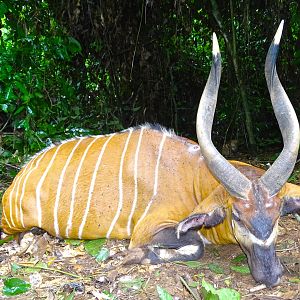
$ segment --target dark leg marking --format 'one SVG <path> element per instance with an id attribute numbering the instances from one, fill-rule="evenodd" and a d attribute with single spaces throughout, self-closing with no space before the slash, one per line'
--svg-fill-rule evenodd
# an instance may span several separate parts
<path id="1" fill-rule="evenodd" d="M 284 216 L 288 214 L 300 214 L 300 198 L 286 197 L 284 197 L 283 200 L 283 204 L 281 212 L 281 216 Z"/>
<path id="2" fill-rule="evenodd" d="M 171 227 L 162 230 L 155 235 L 150 245 L 147 245 L 143 247 L 130 250 L 124 262 L 125 264 L 138 263 L 142 263 L 157 264 L 166 262 L 177 261 L 183 261 L 196 260 L 200 259 L 203 255 L 204 251 L 204 245 L 202 240 L 197 231 L 191 230 L 181 235 L 179 240 L 176 235 L 176 231 L 175 227 Z"/>

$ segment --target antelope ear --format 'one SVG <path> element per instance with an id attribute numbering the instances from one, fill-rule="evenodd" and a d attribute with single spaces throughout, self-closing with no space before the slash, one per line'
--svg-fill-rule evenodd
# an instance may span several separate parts
<path id="1" fill-rule="evenodd" d="M 224 208 L 219 207 L 208 213 L 200 213 L 194 214 L 190 216 L 178 223 L 176 230 L 177 237 L 178 239 L 180 238 L 180 234 L 185 234 L 188 230 L 193 229 L 200 229 L 202 226 L 207 227 L 213 227 L 221 223 L 222 223 L 225 218 L 226 214 Z"/>
<path id="2" fill-rule="evenodd" d="M 281 211 L 281 216 L 284 216 L 288 214 L 292 214 L 296 213 L 300 214 L 300 198 L 288 197 L 284 197 L 283 199 L 283 203 Z"/>

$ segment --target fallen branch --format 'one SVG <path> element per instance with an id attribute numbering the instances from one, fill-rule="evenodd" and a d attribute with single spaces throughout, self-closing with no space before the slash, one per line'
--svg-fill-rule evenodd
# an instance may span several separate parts
<path id="1" fill-rule="evenodd" d="M 84 279 L 84 277 L 79 275 L 68 272 L 58 269 L 35 265 L 35 263 L 29 262 L 20 262 L 22 263 L 17 263 L 18 266 L 31 268 L 36 269 L 44 270 L 52 272 L 55 272 L 70 276 L 76 278 L 80 279 Z"/>
<path id="2" fill-rule="evenodd" d="M 201 298 L 195 293 L 184 279 L 184 278 L 180 276 L 180 279 L 185 288 L 188 290 L 195 300 L 201 300 Z"/>

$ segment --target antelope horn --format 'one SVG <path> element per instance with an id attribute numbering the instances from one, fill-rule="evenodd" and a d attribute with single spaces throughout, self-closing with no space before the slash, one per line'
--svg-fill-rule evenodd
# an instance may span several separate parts
<path id="1" fill-rule="evenodd" d="M 196 127 L 198 140 L 202 154 L 210 170 L 214 175 L 224 186 L 229 193 L 233 196 L 245 200 L 251 187 L 251 181 L 248 179 L 234 167 L 220 154 L 211 141 L 211 133 L 213 121 L 221 75 L 221 57 L 218 42 L 215 33 L 213 33 L 213 48 L 212 52 L 213 56 L 211 70 L 204 90 L 200 102 L 197 115 Z"/>
<path id="2" fill-rule="evenodd" d="M 284 21 L 282 20 L 278 28 L 267 54 L 265 65 L 265 75 L 275 115 L 279 125 L 283 139 L 284 146 L 282 151 L 268 171 L 259 179 L 263 184 L 269 193 L 270 197 L 276 195 L 284 184 L 285 184 L 292 172 L 296 161 L 299 147 L 300 134 L 299 129 L 299 125 L 296 114 L 290 101 L 278 77 L 276 69 L 276 61 L 279 49 L 279 45 L 282 33 Z"/>

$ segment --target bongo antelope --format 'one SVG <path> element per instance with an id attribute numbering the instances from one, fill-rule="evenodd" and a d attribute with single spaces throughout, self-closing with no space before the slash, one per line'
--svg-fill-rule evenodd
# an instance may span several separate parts
<path id="1" fill-rule="evenodd" d="M 256 281 L 272 286 L 279 283 L 282 272 L 282 267 L 275 251 L 279 216 L 300 211 L 300 187 L 286 182 L 294 168 L 299 146 L 299 124 L 293 108 L 279 80 L 275 66 L 283 25 L 282 21 L 266 56 L 265 74 L 274 111 L 280 127 L 284 143 L 283 151 L 270 168 L 266 171 L 238 161 L 227 161 L 216 149 L 211 140 L 211 132 L 221 74 L 221 58 L 216 35 L 213 34 L 212 66 L 208 80 L 201 98 L 197 116 L 197 134 L 199 145 L 192 141 L 178 136 L 164 128 L 146 125 L 107 135 L 86 137 L 69 140 L 48 148 L 34 156 L 21 170 L 3 196 L 2 228 L 8 235 L 29 230 L 34 227 L 40 227 L 56 237 L 79 239 L 92 239 L 103 238 L 130 239 L 129 261 L 133 263 L 158 263 L 179 260 L 195 260 L 201 258 L 206 242 L 219 244 L 238 243 L 247 256 L 252 275 Z"/>

